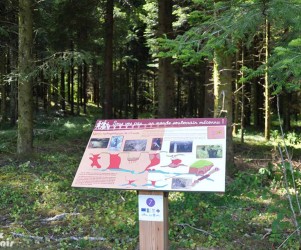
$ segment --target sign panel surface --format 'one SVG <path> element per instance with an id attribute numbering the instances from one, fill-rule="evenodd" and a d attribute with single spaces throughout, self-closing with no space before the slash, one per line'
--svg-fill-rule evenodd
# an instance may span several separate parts
<path id="1" fill-rule="evenodd" d="M 128 120 L 98 120 L 94 128 L 72 184 L 73 187 L 108 188 L 119 189 L 146 190 L 175 191 L 207 191 L 224 192 L 225 188 L 226 129 L 226 118 L 192 118 L 190 119 L 158 119 Z"/>

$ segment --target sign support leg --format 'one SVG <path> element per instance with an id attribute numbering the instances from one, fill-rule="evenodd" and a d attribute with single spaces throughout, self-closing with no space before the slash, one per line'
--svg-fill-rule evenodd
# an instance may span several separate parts
<path id="1" fill-rule="evenodd" d="M 141 195 L 152 195 L 150 196 L 158 195 L 163 197 L 163 221 L 149 221 L 139 220 L 139 240 L 140 250 L 169 250 L 168 229 L 168 192 L 156 191 L 139 191 L 138 194 Z"/>

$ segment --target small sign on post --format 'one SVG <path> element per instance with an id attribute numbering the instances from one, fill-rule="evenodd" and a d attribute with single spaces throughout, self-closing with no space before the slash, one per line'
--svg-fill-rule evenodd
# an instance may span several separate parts
<path id="1" fill-rule="evenodd" d="M 168 243 L 167 231 L 168 192 L 173 191 L 218 192 L 225 192 L 226 130 L 226 118 L 190 118 L 188 119 L 158 119 L 126 120 L 98 120 L 96 123 L 72 184 L 73 187 L 83 187 L 139 190 L 139 197 L 140 245 L 142 249 L 167 249 Z M 159 246 L 154 248 L 149 246 Z M 147 236 L 144 240 L 143 235 Z"/>

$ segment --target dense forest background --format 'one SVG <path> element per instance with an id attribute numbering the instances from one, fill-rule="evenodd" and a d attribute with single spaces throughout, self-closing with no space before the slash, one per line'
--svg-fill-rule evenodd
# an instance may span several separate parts
<path id="1" fill-rule="evenodd" d="M 228 138 L 230 163 L 232 156 L 231 135 L 240 132 L 242 141 L 245 128 L 251 126 L 264 132 L 266 140 L 270 140 L 271 126 L 271 118 L 279 113 L 285 131 L 290 131 L 292 122 L 299 120 L 300 110 L 300 15 L 300 1 L 261 0 L 247 1 L 173 1 L 169 0 L 159 1 L 88 1 L 25 1 L 3 0 L 0 5 L 1 21 L 0 73 L 1 77 L 1 125 L 15 126 L 18 120 L 18 153 L 29 154 L 32 150 L 32 139 L 33 121 L 37 114 L 44 113 L 55 116 L 78 115 L 87 113 L 87 105 L 96 105 L 99 109 L 99 116 L 105 119 L 116 118 L 160 117 L 227 117 L 229 125 Z"/>

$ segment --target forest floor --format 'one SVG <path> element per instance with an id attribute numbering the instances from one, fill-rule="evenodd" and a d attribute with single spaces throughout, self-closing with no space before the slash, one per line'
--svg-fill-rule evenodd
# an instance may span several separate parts
<path id="1" fill-rule="evenodd" d="M 88 141 L 95 121 L 94 116 L 82 116 L 78 117 L 40 117 L 36 122 L 34 147 L 36 154 L 29 162 L 16 158 L 16 129 L 0 129 L 0 247 L 15 249 L 138 249 L 139 234 L 138 207 L 137 193 L 133 191 L 80 188 L 71 188 L 71 184 Z M 170 249 L 299 249 L 299 241 L 284 183 L 284 177 L 281 166 L 282 161 L 276 145 L 276 137 L 267 144 L 259 133 L 246 132 L 244 143 L 240 143 L 238 138 L 234 137 L 236 170 L 231 176 L 226 176 L 226 193 L 205 193 L 173 192 L 169 193 L 169 231 Z M 293 163 L 296 188 L 300 188 L 301 183 L 300 168 L 300 148 L 292 144 L 287 148 L 293 156 Z M 292 201 L 298 222 L 301 223 L 297 200 L 293 192 L 290 173 L 287 177 Z"/>

